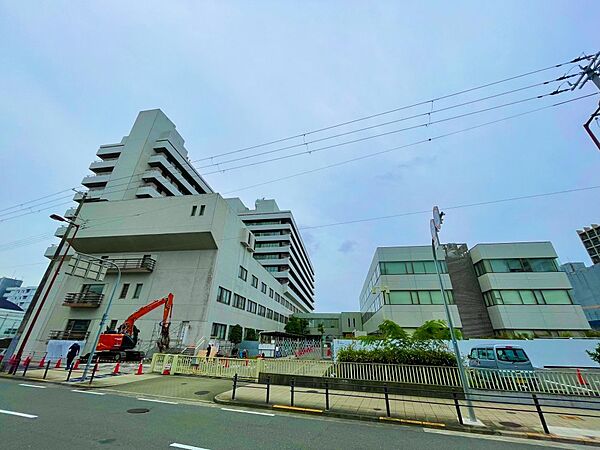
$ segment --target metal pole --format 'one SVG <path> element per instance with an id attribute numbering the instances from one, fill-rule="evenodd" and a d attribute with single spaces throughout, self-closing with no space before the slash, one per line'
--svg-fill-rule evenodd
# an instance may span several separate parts
<path id="1" fill-rule="evenodd" d="M 16 334 L 13 338 L 4 358 L 8 359 L 13 355 L 14 351 L 17 346 L 41 295 L 43 291 L 44 294 L 24 339 L 17 353 L 19 358 L 21 357 L 26 343 L 49 293 L 74 239 L 79 227 L 74 222 L 77 218 L 88 194 L 85 192 L 82 198 L 66 231 L 58 245 L 56 251 L 41 280 L 38 288 L 35 293 L 31 303 L 27 310 Z M 55 262 L 59 256 L 65 244 L 67 244 L 67 249 L 60 259 L 50 282 L 46 288 L 46 283 L 51 274 Z M 75 232 L 72 238 L 68 239 L 72 227 L 76 228 Z M 4 365 L 0 364 L 0 370 Z"/>
<path id="2" fill-rule="evenodd" d="M 101 262 L 110 264 L 117 269 L 117 278 L 114 285 L 105 310 L 103 314 L 100 322 L 98 331 L 96 335 L 88 358 L 83 372 L 81 380 L 85 381 L 88 372 L 94 356 L 96 352 L 96 348 L 101 334 L 104 328 L 104 326 L 108 318 L 108 314 L 115 294 L 121 279 L 121 271 L 119 266 L 115 263 L 107 259 L 98 258 L 94 256 L 82 253 L 78 253 L 90 258 Z"/>
<path id="3" fill-rule="evenodd" d="M 470 422 L 478 422 L 468 394 L 469 391 L 467 378 L 464 369 L 460 352 L 454 331 L 454 326 L 447 300 L 437 256 L 435 241 L 432 238 L 432 251 L 437 274 L 440 286 L 440 290 L 444 304 L 446 316 L 450 332 L 450 335 L 455 355 L 457 361 L 457 365 L 462 386 L 465 393 L 465 398 Z"/>

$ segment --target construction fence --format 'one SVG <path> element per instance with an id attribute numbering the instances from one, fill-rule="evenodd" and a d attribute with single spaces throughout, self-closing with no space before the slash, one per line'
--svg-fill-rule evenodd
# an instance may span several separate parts
<path id="1" fill-rule="evenodd" d="M 154 354 L 150 371 L 166 374 L 176 374 L 233 378 L 236 373 L 238 377 L 258 379 L 260 373 L 318 377 L 323 378 L 450 387 L 461 387 L 458 368 L 454 367 L 357 363 L 295 359 L 260 359 L 206 358 L 175 354 Z M 587 370 L 571 369 L 539 369 L 531 371 L 520 371 L 466 368 L 469 388 L 477 390 L 519 392 L 527 392 L 594 397 L 600 397 L 600 371 L 591 369 Z"/>

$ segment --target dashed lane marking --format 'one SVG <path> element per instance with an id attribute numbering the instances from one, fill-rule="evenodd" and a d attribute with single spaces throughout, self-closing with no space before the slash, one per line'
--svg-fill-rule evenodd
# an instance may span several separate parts
<path id="1" fill-rule="evenodd" d="M 104 393 L 96 392 L 95 391 L 79 390 L 75 389 L 71 392 L 83 393 L 87 394 L 103 396 L 107 394 Z"/>
<path id="2" fill-rule="evenodd" d="M 45 389 L 48 387 L 46 386 L 36 385 L 32 384 L 20 383 L 19 386 L 27 387 L 32 388 L 36 388 Z"/>
<path id="3" fill-rule="evenodd" d="M 162 400 L 145 398 L 137 398 L 137 400 L 142 401 L 152 402 L 159 403 L 175 405 L 179 404 L 176 402 Z"/>
<path id="4" fill-rule="evenodd" d="M 188 450 L 209 450 L 209 449 L 183 444 L 177 443 L 173 443 L 169 445 L 171 446 L 170 447 L 178 448 Z"/>
<path id="5" fill-rule="evenodd" d="M 0 413 L 3 414 L 11 415 L 15 416 L 22 417 L 30 419 L 34 419 L 38 417 L 39 416 L 29 414 L 12 411 L 4 410 L 0 410 Z"/>
<path id="6" fill-rule="evenodd" d="M 268 416 L 272 417 L 276 415 L 271 413 L 258 412 L 252 411 L 242 410 L 227 408 L 221 408 L 221 410 L 234 412 L 250 414 Z"/>

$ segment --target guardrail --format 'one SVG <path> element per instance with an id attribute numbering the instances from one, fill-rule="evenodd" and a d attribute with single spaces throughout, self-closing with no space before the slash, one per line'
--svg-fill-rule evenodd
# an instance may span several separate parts
<path id="1" fill-rule="evenodd" d="M 232 378 L 237 371 L 239 376 L 257 378 L 260 373 L 319 377 L 324 378 L 389 383 L 439 386 L 451 388 L 461 387 L 457 367 L 355 363 L 294 359 L 254 359 L 212 358 L 208 359 L 178 354 L 174 355 L 154 354 L 152 362 L 152 371 L 163 372 L 164 366 L 169 365 L 169 373 L 176 374 L 199 375 Z M 467 377 L 471 390 L 488 391 L 525 392 L 596 397 L 600 397 L 600 371 L 575 369 L 571 370 L 540 369 L 532 371 L 519 371 L 467 368 Z"/>

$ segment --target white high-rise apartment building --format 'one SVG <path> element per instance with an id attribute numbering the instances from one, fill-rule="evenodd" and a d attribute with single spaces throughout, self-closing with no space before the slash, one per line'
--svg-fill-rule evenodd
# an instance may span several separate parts
<path id="1" fill-rule="evenodd" d="M 86 176 L 82 183 L 90 190 L 76 222 L 82 225 L 72 243 L 74 250 L 110 260 L 120 267 L 122 275 L 109 315 L 111 328 L 119 324 L 140 307 L 171 292 L 175 295 L 170 341 L 176 347 L 206 346 L 207 342 L 227 339 L 232 326 L 238 324 L 247 330 L 282 330 L 291 313 L 312 310 L 312 297 L 300 298 L 282 276 L 270 270 L 254 257 L 256 240 L 241 213 L 249 210 L 237 199 L 227 201 L 212 190 L 189 162 L 183 140 L 172 123 L 159 109 L 140 112 L 130 133 L 120 143 L 101 146 L 96 154 L 102 159 L 89 165 L 94 175 Z M 49 339 L 87 341 L 83 351 L 91 351 L 88 337 L 96 333 L 109 296 L 116 282 L 117 270 L 110 269 L 102 281 L 97 282 L 68 275 L 66 263 L 50 293 L 25 351 L 43 351 Z M 140 350 L 151 350 L 158 335 L 162 311 L 156 310 L 136 322 L 142 343 Z M 298 276 L 312 280 L 313 273 L 300 237 L 296 234 L 296 249 L 306 260 L 310 272 Z M 46 250 L 46 256 L 53 258 L 55 247 Z M 55 235 L 63 236 L 68 227 L 61 227 Z M 292 212 L 284 211 L 286 218 L 293 224 Z M 71 207 L 64 216 L 73 217 L 75 209 Z M 82 201 L 82 195 L 76 193 L 75 200 Z"/>
<path id="2" fill-rule="evenodd" d="M 577 230 L 577 232 L 592 261 L 593 264 L 600 264 L 600 224 L 593 224 L 589 227 L 584 227 L 583 229 Z"/>

